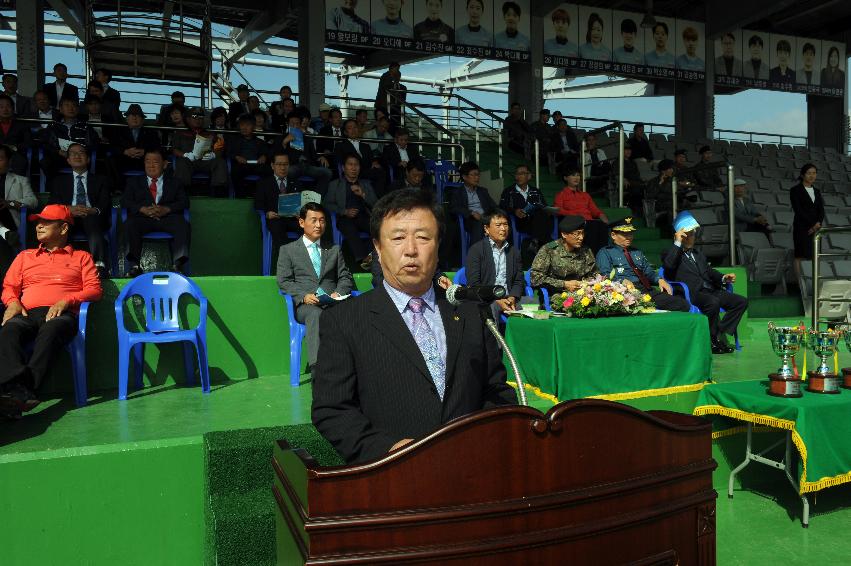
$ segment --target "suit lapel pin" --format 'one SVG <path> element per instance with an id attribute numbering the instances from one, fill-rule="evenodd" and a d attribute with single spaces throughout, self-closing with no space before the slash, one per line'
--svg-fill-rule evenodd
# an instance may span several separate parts
<path id="1" fill-rule="evenodd" d="M 454 321 L 459 321 L 460 319 L 461 318 L 457 315 L 454 315 L 453 318 Z"/>

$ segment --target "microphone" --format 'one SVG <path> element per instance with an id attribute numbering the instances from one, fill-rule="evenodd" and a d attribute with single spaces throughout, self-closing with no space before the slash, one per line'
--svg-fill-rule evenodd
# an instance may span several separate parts
<path id="1" fill-rule="evenodd" d="M 457 306 L 463 301 L 467 301 L 481 303 L 488 303 L 507 297 L 507 292 L 504 286 L 462 286 L 453 284 L 447 289 L 446 294 L 447 299 L 452 305 Z"/>

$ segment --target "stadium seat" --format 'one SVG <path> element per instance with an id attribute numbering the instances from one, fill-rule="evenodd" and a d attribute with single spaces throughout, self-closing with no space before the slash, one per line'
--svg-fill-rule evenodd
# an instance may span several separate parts
<path id="1" fill-rule="evenodd" d="M 265 211 L 255 210 L 260 220 L 261 226 L 262 244 L 262 275 L 267 276 L 271 276 L 272 262 L 272 258 L 274 254 L 272 237 L 268 228 L 266 215 Z M 294 232 L 287 232 L 286 237 L 296 241 L 301 235 Z"/>
<path id="2" fill-rule="evenodd" d="M 127 400 L 130 355 L 133 354 L 136 389 L 142 389 L 143 383 L 144 344 L 149 343 L 161 343 L 183 342 L 184 362 L 187 384 L 194 382 L 194 368 L 191 344 L 195 347 L 203 394 L 211 392 L 206 342 L 207 300 L 196 283 L 180 274 L 168 272 L 152 272 L 143 274 L 127 283 L 115 302 L 115 311 L 118 333 L 118 362 L 119 400 Z M 139 296 L 144 306 L 145 332 L 129 332 L 125 326 L 125 303 L 129 298 Z M 179 302 L 181 297 L 187 294 L 199 302 L 199 323 L 195 328 L 181 329 Z"/>
<path id="3" fill-rule="evenodd" d="M 297 388 L 300 384 L 302 344 L 306 330 L 306 326 L 298 322 L 295 317 L 295 311 L 293 299 L 291 295 L 284 293 L 282 290 L 278 292 L 284 299 L 288 322 L 290 342 L 290 385 Z"/>
<path id="4" fill-rule="evenodd" d="M 466 268 L 462 266 L 456 273 L 453 279 L 453 283 L 457 285 L 467 285 Z"/>
<path id="5" fill-rule="evenodd" d="M 144 236 L 144 239 L 151 240 L 165 240 L 169 241 L 173 239 L 172 235 L 165 232 L 154 231 L 149 233 Z M 127 220 L 127 209 L 122 207 L 121 212 L 122 224 L 125 224 Z M 183 214 L 184 218 L 187 223 L 190 223 L 190 214 L 189 209 L 184 209 Z M 190 264 L 188 261 L 183 267 L 187 275 L 190 273 Z M 114 222 L 112 226 L 116 226 Z"/>
<path id="6" fill-rule="evenodd" d="M 343 236 L 341 232 L 337 229 L 337 213 L 330 213 L 331 221 L 332 235 L 333 243 L 338 246 L 342 247 L 343 241 Z M 358 234 L 361 239 L 371 240 L 371 235 L 367 232 L 359 232 Z"/>
<path id="7" fill-rule="evenodd" d="M 673 286 L 675 285 L 681 288 L 685 299 L 689 305 L 690 308 L 689 313 L 701 313 L 700 309 L 692 303 L 689 290 L 685 283 L 679 281 L 675 281 L 665 278 L 664 273 L 664 268 L 660 266 L 658 272 L 659 278 L 664 279 Z M 735 343 L 735 350 L 741 350 L 741 347 L 737 330 L 733 335 Z M 730 282 L 725 285 L 725 291 L 732 293 L 733 291 L 733 286 Z M 719 312 L 723 313 L 726 311 L 722 308 Z"/>

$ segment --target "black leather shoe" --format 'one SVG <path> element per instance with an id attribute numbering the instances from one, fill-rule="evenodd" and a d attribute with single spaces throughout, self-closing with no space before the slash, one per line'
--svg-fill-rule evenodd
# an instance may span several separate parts
<path id="1" fill-rule="evenodd" d="M 131 267 L 131 268 L 127 273 L 127 278 L 134 278 L 139 276 L 144 273 L 143 272 L 142 268 L 138 265 Z"/>
<path id="2" fill-rule="evenodd" d="M 735 350 L 722 341 L 716 339 L 712 341 L 712 354 L 727 354 L 731 353 Z"/>

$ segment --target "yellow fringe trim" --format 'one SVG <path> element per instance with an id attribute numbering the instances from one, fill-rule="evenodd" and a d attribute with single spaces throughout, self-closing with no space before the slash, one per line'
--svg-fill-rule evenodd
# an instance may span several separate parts
<path id="1" fill-rule="evenodd" d="M 808 455 L 806 446 L 802 438 L 795 428 L 795 422 L 785 419 L 781 419 L 765 415 L 747 412 L 717 405 L 705 405 L 694 408 L 693 414 L 698 416 L 713 415 L 724 416 L 751 423 L 791 431 L 792 440 L 801 457 L 802 465 L 802 471 L 799 486 L 799 493 L 802 494 L 818 491 L 825 488 L 851 482 L 851 471 L 831 477 L 822 478 L 814 482 L 807 481 L 807 463 Z M 746 429 L 746 427 L 735 427 L 739 429 Z M 712 438 L 716 438 L 715 433 Z"/>
<path id="2" fill-rule="evenodd" d="M 554 404 L 558 404 L 560 401 L 553 395 L 544 392 L 539 388 L 524 382 L 524 387 L 540 398 L 551 402 Z M 517 387 L 516 382 L 512 381 L 508 381 L 507 384 L 516 389 Z"/>
<path id="3" fill-rule="evenodd" d="M 688 392 L 698 391 L 702 390 L 707 383 L 703 383 L 644 390 L 631 392 L 608 394 L 587 397 L 591 399 L 599 399 L 613 401 L 625 400 L 668 395 L 673 394 Z"/>

